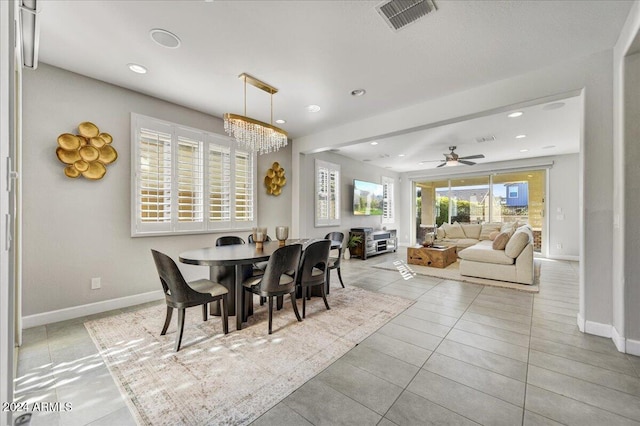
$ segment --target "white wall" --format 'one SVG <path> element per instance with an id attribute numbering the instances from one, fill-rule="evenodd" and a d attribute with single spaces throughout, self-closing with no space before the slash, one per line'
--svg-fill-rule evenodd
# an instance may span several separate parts
<path id="1" fill-rule="evenodd" d="M 219 234 L 130 238 L 130 113 L 134 112 L 224 135 L 221 119 L 40 63 L 38 70 L 24 73 L 24 178 L 23 312 L 25 316 L 96 302 L 154 291 L 161 289 L 149 250 L 153 248 L 164 252 L 176 259 L 179 253 L 185 250 L 213 245 Z M 120 158 L 108 168 L 106 176 L 100 181 L 65 178 L 62 165 L 55 156 L 57 135 L 73 131 L 81 121 L 93 121 L 100 129 L 112 135 Z M 273 226 L 290 222 L 291 188 L 285 185 L 282 195 L 278 198 L 266 196 L 260 185 L 258 200 L 258 222 L 273 231 Z M 290 170 L 291 156 L 290 149 L 262 157 L 258 160 L 259 184 L 273 161 L 278 161 Z M 208 276 L 208 268 L 180 265 L 188 279 Z M 102 289 L 90 290 L 91 277 L 102 277 Z M 246 239 L 248 231 L 237 234 Z"/>
<path id="2" fill-rule="evenodd" d="M 581 266 L 581 299 L 580 308 L 581 328 L 587 320 L 594 324 L 612 325 L 612 281 L 613 177 L 613 119 L 612 115 L 613 99 L 613 51 L 609 50 L 583 58 L 574 59 L 525 74 L 496 82 L 355 122 L 297 139 L 293 150 L 294 172 L 301 173 L 296 161 L 296 152 L 309 152 L 319 148 L 326 149 L 411 128 L 532 101 L 541 98 L 579 91 L 584 93 L 584 124 L 580 155 L 579 217 Z M 411 212 L 402 212 L 401 223 L 407 223 L 411 218 Z M 294 204 L 302 191 L 294 187 Z"/>
<path id="3" fill-rule="evenodd" d="M 355 179 L 378 183 L 382 183 L 382 176 L 386 176 L 394 179 L 396 191 L 399 186 L 398 174 L 387 170 L 362 163 L 338 154 L 327 152 L 314 154 L 300 155 L 301 172 L 300 177 L 301 192 L 298 204 L 294 204 L 295 214 L 299 214 L 302 225 L 297 235 L 308 237 L 323 237 L 328 233 L 334 231 L 343 232 L 347 238 L 349 230 L 355 227 L 371 227 L 375 229 L 382 229 L 382 216 L 354 216 L 353 211 L 353 180 Z M 314 197 L 315 189 L 315 158 L 340 165 L 341 169 L 340 201 L 341 205 L 341 226 L 329 227 L 315 227 L 314 213 L 315 209 L 315 201 Z M 383 224 L 388 229 L 396 229 L 400 234 L 400 225 L 398 220 L 393 224 Z M 399 205 L 396 197 L 395 217 L 398 218 Z"/>

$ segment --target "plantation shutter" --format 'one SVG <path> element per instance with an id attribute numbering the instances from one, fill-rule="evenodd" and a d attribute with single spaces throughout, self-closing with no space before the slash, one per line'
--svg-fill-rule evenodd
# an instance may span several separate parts
<path id="1" fill-rule="evenodd" d="M 137 141 L 136 169 L 135 204 L 136 213 L 135 224 L 137 232 L 154 231 L 166 231 L 171 229 L 171 217 L 172 179 L 171 158 L 172 154 L 171 145 L 171 128 L 154 125 L 155 129 L 141 127 L 136 135 Z"/>
<path id="2" fill-rule="evenodd" d="M 384 177 L 382 178 L 383 184 L 383 210 L 382 223 L 394 223 L 394 211 L 395 207 L 394 196 L 394 181 L 392 178 Z"/>
<path id="3" fill-rule="evenodd" d="M 209 186 L 208 184 L 209 198 L 209 228 L 214 229 L 227 228 L 231 226 L 231 182 L 230 147 L 209 142 L 208 170 Z"/>
<path id="4" fill-rule="evenodd" d="M 202 136 L 194 132 L 189 132 L 184 129 L 177 129 L 178 149 L 176 163 L 176 180 L 178 184 L 177 219 L 176 229 L 181 230 L 204 229 L 204 157 Z"/>
<path id="5" fill-rule="evenodd" d="M 320 160 L 316 160 L 315 167 L 315 174 L 316 178 L 315 187 L 315 226 L 331 226 L 340 224 L 340 166 Z"/>
<path id="6" fill-rule="evenodd" d="M 253 156 L 247 152 L 237 150 L 235 154 L 235 221 L 243 223 L 253 222 L 254 218 L 254 191 Z"/>

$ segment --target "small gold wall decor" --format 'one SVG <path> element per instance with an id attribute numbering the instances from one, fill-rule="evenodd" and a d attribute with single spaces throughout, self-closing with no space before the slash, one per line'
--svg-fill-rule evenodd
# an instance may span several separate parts
<path id="1" fill-rule="evenodd" d="M 58 136 L 57 140 L 58 146 L 56 150 L 56 155 L 61 162 L 67 165 L 64 169 L 65 175 L 70 178 L 76 178 L 82 175 L 84 177 L 91 180 L 98 180 L 104 177 L 106 173 L 106 165 L 110 164 L 116 161 L 118 155 L 116 150 L 111 146 L 113 139 L 111 135 L 107 133 L 101 133 L 95 124 L 88 122 L 83 122 L 78 125 L 78 134 L 64 133 Z"/>
<path id="2" fill-rule="evenodd" d="M 268 170 L 264 179 L 264 183 L 266 188 L 267 194 L 278 196 L 281 194 L 282 189 L 286 184 L 285 169 L 280 166 L 278 162 L 273 162 L 272 167 Z"/>

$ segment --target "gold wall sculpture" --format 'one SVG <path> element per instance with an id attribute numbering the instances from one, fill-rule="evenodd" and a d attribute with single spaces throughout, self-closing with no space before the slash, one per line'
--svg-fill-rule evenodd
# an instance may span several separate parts
<path id="1" fill-rule="evenodd" d="M 56 150 L 56 154 L 59 160 L 66 165 L 64 172 L 67 177 L 72 178 L 76 178 L 82 176 L 90 180 L 98 180 L 104 177 L 106 173 L 106 165 L 110 164 L 116 161 L 118 155 L 116 150 L 111 146 L 113 139 L 111 135 L 107 133 L 101 133 L 95 124 L 88 122 L 83 122 L 78 125 L 78 134 L 64 133 L 58 136 L 57 140 L 58 146 Z"/>
<path id="2" fill-rule="evenodd" d="M 267 194 L 278 196 L 281 194 L 282 189 L 286 184 L 285 169 L 280 166 L 278 162 L 273 162 L 272 167 L 268 170 L 264 179 L 264 183 L 266 188 Z"/>

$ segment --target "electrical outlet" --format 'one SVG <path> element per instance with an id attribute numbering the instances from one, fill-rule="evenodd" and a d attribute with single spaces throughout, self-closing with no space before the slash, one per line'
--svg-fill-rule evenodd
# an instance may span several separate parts
<path id="1" fill-rule="evenodd" d="M 92 278 L 91 281 L 91 289 L 95 290 L 96 289 L 100 289 L 101 287 L 101 278 L 99 277 L 95 278 Z"/>

